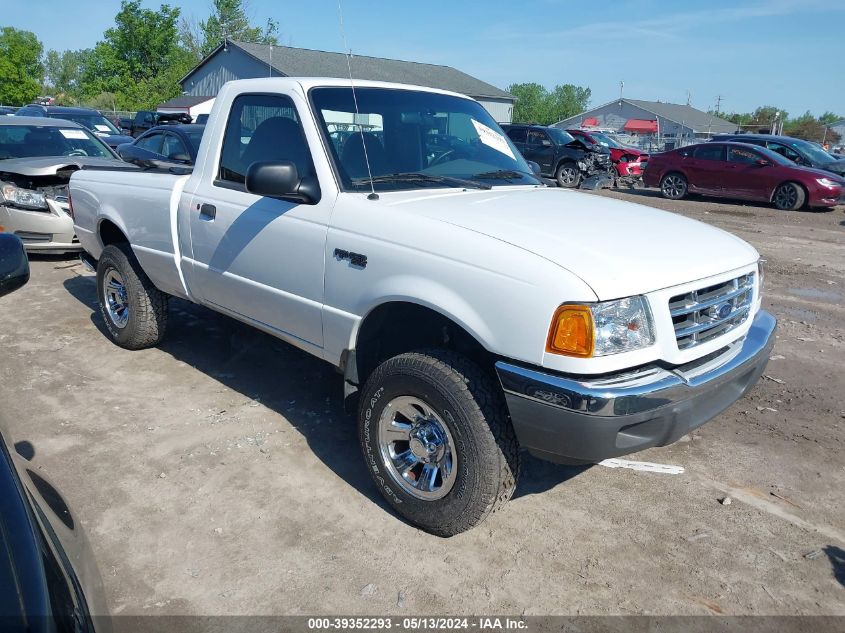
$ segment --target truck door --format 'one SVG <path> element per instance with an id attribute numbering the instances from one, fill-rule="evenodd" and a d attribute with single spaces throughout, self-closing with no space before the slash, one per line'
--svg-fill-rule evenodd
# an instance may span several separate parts
<path id="1" fill-rule="evenodd" d="M 524 155 L 527 160 L 533 161 L 539 164 L 541 169 L 541 174 L 552 174 L 554 170 L 555 147 L 545 130 L 529 129 L 527 138 L 526 149 Z"/>
<path id="2" fill-rule="evenodd" d="M 328 221 L 334 201 L 324 197 L 313 205 L 257 196 L 247 192 L 244 185 L 247 168 L 254 162 L 289 160 L 296 164 L 300 176 L 315 174 L 310 152 L 293 98 L 282 94 L 242 94 L 233 101 L 223 138 L 222 149 L 208 151 L 202 177 L 193 192 L 188 213 L 191 241 L 191 266 L 187 267 L 191 292 L 202 302 L 229 312 L 306 348 L 323 345 L 321 311 L 323 300 L 324 255 Z"/>

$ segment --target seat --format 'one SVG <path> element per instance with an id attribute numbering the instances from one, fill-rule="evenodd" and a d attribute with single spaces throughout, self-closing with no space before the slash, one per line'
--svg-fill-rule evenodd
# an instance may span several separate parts
<path id="1" fill-rule="evenodd" d="M 368 159 L 372 176 L 386 175 L 388 163 L 385 150 L 377 136 L 372 133 L 361 133 L 355 132 L 344 144 L 341 159 L 341 163 L 350 179 L 358 179 L 370 177 L 367 166 Z M 364 150 L 366 145 L 366 155 Z"/>
<path id="2" fill-rule="evenodd" d="M 267 119 L 257 126 L 241 158 L 244 174 L 253 162 L 263 162 L 289 160 L 295 164 L 300 176 L 312 175 L 311 159 L 303 132 L 299 124 L 291 118 L 285 117 L 273 117 Z"/>

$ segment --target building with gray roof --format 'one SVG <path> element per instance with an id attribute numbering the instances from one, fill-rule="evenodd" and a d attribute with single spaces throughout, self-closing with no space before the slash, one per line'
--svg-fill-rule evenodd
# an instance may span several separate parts
<path id="1" fill-rule="evenodd" d="M 225 82 L 238 79 L 288 76 L 345 78 L 349 76 L 346 54 L 290 47 L 227 41 L 215 49 L 180 81 L 184 94 L 194 96 L 215 96 Z M 352 76 L 356 79 L 395 82 L 436 88 L 465 94 L 477 100 L 500 122 L 511 122 L 515 97 L 507 92 L 456 69 L 448 66 L 364 56 L 352 54 Z"/>

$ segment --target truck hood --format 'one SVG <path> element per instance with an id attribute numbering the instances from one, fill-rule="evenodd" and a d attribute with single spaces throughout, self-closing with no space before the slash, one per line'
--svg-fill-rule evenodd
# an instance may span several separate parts
<path id="1" fill-rule="evenodd" d="M 58 156 L 56 157 L 44 157 L 22 158 L 0 160 L 0 172 L 7 172 L 27 176 L 49 176 L 54 175 L 59 171 L 70 166 L 85 167 L 119 167 L 123 166 L 128 169 L 135 167 L 116 159 L 92 157 L 66 156 Z"/>
<path id="2" fill-rule="evenodd" d="M 637 204 L 583 193 L 551 188 L 499 188 L 488 191 L 471 190 L 452 194 L 411 192 L 390 194 L 392 205 L 505 242 L 533 253 L 570 271 L 591 287 L 601 301 L 645 293 L 705 278 L 752 264 L 759 258 L 757 251 L 746 242 L 724 231 L 682 216 Z"/>

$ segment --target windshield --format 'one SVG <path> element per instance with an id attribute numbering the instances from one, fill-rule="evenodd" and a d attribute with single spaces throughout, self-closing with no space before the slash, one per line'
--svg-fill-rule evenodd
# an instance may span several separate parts
<path id="1" fill-rule="evenodd" d="M 834 160 L 830 155 L 821 148 L 809 142 L 797 139 L 792 140 L 784 143 L 810 159 L 811 161 L 824 164 L 831 162 Z"/>
<path id="2" fill-rule="evenodd" d="M 600 143 L 608 147 L 619 148 L 621 149 L 625 147 L 620 143 L 614 139 L 602 133 L 594 132 L 589 133 Z"/>
<path id="3" fill-rule="evenodd" d="M 85 114 L 86 113 L 78 114 L 75 113 L 71 114 L 60 113 L 60 114 L 51 115 L 51 118 L 58 118 L 72 121 L 77 123 L 96 133 L 120 135 L 121 134 L 111 122 L 103 116 L 97 113 Z"/>
<path id="4" fill-rule="evenodd" d="M 196 132 L 187 132 L 186 134 L 193 149 L 195 154 L 196 153 L 200 145 L 203 133 L 203 131 L 198 131 Z"/>
<path id="5" fill-rule="evenodd" d="M 556 143 L 560 145 L 566 145 L 573 141 L 574 137 L 567 132 L 559 128 L 550 127 L 548 130 L 549 133 Z"/>
<path id="6" fill-rule="evenodd" d="M 113 158 L 112 154 L 104 144 L 87 130 L 80 128 L 30 125 L 0 125 L 0 159 L 58 156 L 83 156 Z"/>
<path id="7" fill-rule="evenodd" d="M 354 95 L 348 87 L 314 88 L 310 95 L 326 144 L 329 148 L 343 188 L 349 191 L 367 191 L 371 188 L 370 173 L 375 180 L 372 185 L 376 190 L 385 191 L 429 187 L 450 187 L 539 184 L 525 160 L 484 108 L 475 101 L 448 95 L 420 91 L 380 88 L 357 88 Z"/>

